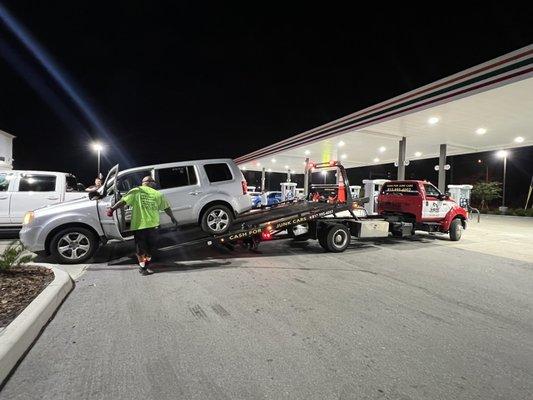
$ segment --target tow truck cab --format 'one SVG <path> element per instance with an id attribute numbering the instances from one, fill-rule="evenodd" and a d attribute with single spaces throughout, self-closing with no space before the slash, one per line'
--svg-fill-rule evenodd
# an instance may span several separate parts
<path id="1" fill-rule="evenodd" d="M 391 181 L 384 184 L 378 197 L 378 213 L 390 222 L 392 233 L 399 236 L 405 235 L 408 231 L 412 233 L 415 229 L 435 232 L 450 233 L 451 240 L 459 240 L 462 229 L 466 229 L 467 211 L 461 207 L 447 194 L 442 194 L 431 182 L 414 180 L 404 180 L 400 181 Z"/>

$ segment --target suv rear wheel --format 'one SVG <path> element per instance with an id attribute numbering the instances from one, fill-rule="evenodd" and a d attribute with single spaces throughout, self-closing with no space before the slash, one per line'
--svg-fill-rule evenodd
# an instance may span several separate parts
<path id="1" fill-rule="evenodd" d="M 227 232 L 230 228 L 233 221 L 233 214 L 231 210 L 226 206 L 222 205 L 215 205 L 210 207 L 202 214 L 201 221 L 201 227 L 204 232 L 215 235 L 223 234 Z"/>
<path id="2" fill-rule="evenodd" d="M 53 257 L 59 262 L 63 264 L 73 264 L 82 263 L 91 258 L 98 246 L 98 241 L 93 232 L 88 229 L 81 227 L 70 227 L 61 230 L 52 238 L 50 246 L 50 251 Z"/>

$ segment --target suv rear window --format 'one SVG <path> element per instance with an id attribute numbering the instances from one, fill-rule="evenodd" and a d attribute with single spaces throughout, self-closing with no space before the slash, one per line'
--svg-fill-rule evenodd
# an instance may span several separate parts
<path id="1" fill-rule="evenodd" d="M 208 178 L 211 183 L 232 180 L 233 178 L 229 166 L 225 163 L 219 163 L 215 164 L 207 164 L 203 166 L 205 170 Z"/>
<path id="2" fill-rule="evenodd" d="M 382 189 L 381 193 L 387 195 L 387 194 L 394 195 L 418 195 L 418 187 L 416 183 L 402 183 L 388 182 L 390 183 L 385 183 Z"/>
<path id="3" fill-rule="evenodd" d="M 55 191 L 56 181 L 56 176 L 40 175 L 26 175 L 21 178 L 19 184 L 19 192 L 35 191 L 40 192 L 51 192 Z"/>
<path id="4" fill-rule="evenodd" d="M 175 167 L 160 169 L 158 171 L 159 186 L 162 189 L 178 187 L 193 185 L 197 183 L 196 173 L 193 166 L 181 166 L 179 167 Z"/>

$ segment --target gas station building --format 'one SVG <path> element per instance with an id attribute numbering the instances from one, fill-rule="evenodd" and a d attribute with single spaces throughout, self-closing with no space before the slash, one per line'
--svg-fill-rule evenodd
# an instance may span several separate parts
<path id="1" fill-rule="evenodd" d="M 303 173 L 307 159 L 314 162 L 327 162 L 331 160 L 340 160 L 346 168 L 351 168 L 392 163 L 397 167 L 397 180 L 405 179 L 405 167 L 412 161 L 438 157 L 438 187 L 444 193 L 446 185 L 446 156 L 491 151 L 497 151 L 533 145 L 533 44 L 404 94 L 351 114 L 235 159 L 242 170 L 250 171 Z"/>

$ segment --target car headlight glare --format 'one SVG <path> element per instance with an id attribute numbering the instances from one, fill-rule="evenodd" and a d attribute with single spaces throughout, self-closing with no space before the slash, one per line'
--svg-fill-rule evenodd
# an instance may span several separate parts
<path id="1" fill-rule="evenodd" d="M 34 219 L 34 212 L 32 211 L 25 213 L 23 220 L 23 225 L 27 225 L 33 221 Z"/>

